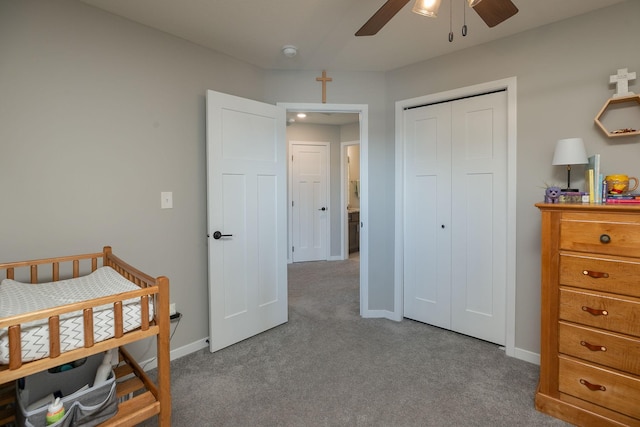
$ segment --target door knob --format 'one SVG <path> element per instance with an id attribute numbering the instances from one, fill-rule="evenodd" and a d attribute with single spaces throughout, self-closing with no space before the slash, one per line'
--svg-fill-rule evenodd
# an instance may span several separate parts
<path id="1" fill-rule="evenodd" d="M 326 211 L 327 210 L 326 207 L 323 207 L 317 210 L 323 211 Z"/>
<path id="2" fill-rule="evenodd" d="M 231 234 L 223 234 L 219 231 L 215 231 L 213 234 L 213 238 L 217 240 L 221 238 L 222 237 L 230 237 L 233 235 Z"/>

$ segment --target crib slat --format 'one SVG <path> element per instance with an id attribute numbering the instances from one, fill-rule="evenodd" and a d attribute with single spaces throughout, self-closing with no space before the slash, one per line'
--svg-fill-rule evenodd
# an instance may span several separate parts
<path id="1" fill-rule="evenodd" d="M 9 279 L 14 279 L 14 268 L 8 268 L 6 271 L 6 278 Z"/>
<path id="2" fill-rule="evenodd" d="M 91 308 L 83 309 L 83 315 L 84 337 L 84 347 L 87 348 L 94 346 L 93 311 Z"/>
<path id="3" fill-rule="evenodd" d="M 114 303 L 114 337 L 118 338 L 122 337 L 124 333 L 123 330 L 124 326 L 123 317 L 123 310 L 122 312 L 123 305 L 121 301 L 119 301 Z"/>
<path id="4" fill-rule="evenodd" d="M 149 300 L 147 295 L 145 295 L 141 297 L 141 329 L 146 331 L 149 327 Z"/>
<path id="5" fill-rule="evenodd" d="M 57 358 L 60 354 L 60 335 L 59 320 L 59 316 L 53 316 L 49 318 L 49 354 L 51 358 Z"/>
<path id="6" fill-rule="evenodd" d="M 75 278 L 79 277 L 79 261 L 80 260 L 76 259 L 74 260 L 73 261 L 73 277 Z"/>
<path id="7" fill-rule="evenodd" d="M 36 265 L 31 265 L 31 276 L 30 274 L 31 283 L 34 284 L 38 283 L 38 266 Z"/>
<path id="8" fill-rule="evenodd" d="M 52 265 L 52 271 L 53 281 L 58 281 L 59 279 L 59 264 L 58 262 L 54 262 Z"/>
<path id="9" fill-rule="evenodd" d="M 17 369 L 22 366 L 21 347 L 21 329 L 20 325 L 13 325 L 8 328 L 9 348 L 9 369 Z"/>

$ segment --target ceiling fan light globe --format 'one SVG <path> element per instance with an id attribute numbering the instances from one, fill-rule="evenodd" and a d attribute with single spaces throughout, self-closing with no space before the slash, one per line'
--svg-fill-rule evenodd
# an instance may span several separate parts
<path id="1" fill-rule="evenodd" d="M 441 0 L 416 0 L 412 9 L 412 12 L 421 15 L 429 17 L 437 17 L 437 13 L 441 3 Z"/>
<path id="2" fill-rule="evenodd" d="M 472 7 L 473 7 L 479 4 L 482 0 L 468 0 L 469 6 Z"/>

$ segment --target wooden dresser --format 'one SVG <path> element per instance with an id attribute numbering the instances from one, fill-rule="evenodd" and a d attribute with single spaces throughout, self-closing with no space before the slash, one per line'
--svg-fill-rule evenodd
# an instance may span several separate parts
<path id="1" fill-rule="evenodd" d="M 541 344 L 540 377 L 535 403 L 538 410 L 579 426 L 640 426 L 640 206 L 561 204 L 537 204 L 542 216 L 541 275 Z"/>

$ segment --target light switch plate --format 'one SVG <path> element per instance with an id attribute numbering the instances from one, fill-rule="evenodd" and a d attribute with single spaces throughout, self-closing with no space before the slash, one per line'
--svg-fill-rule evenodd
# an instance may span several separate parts
<path id="1" fill-rule="evenodd" d="M 172 192 L 161 192 L 161 208 L 164 209 L 169 209 L 173 207 Z"/>

